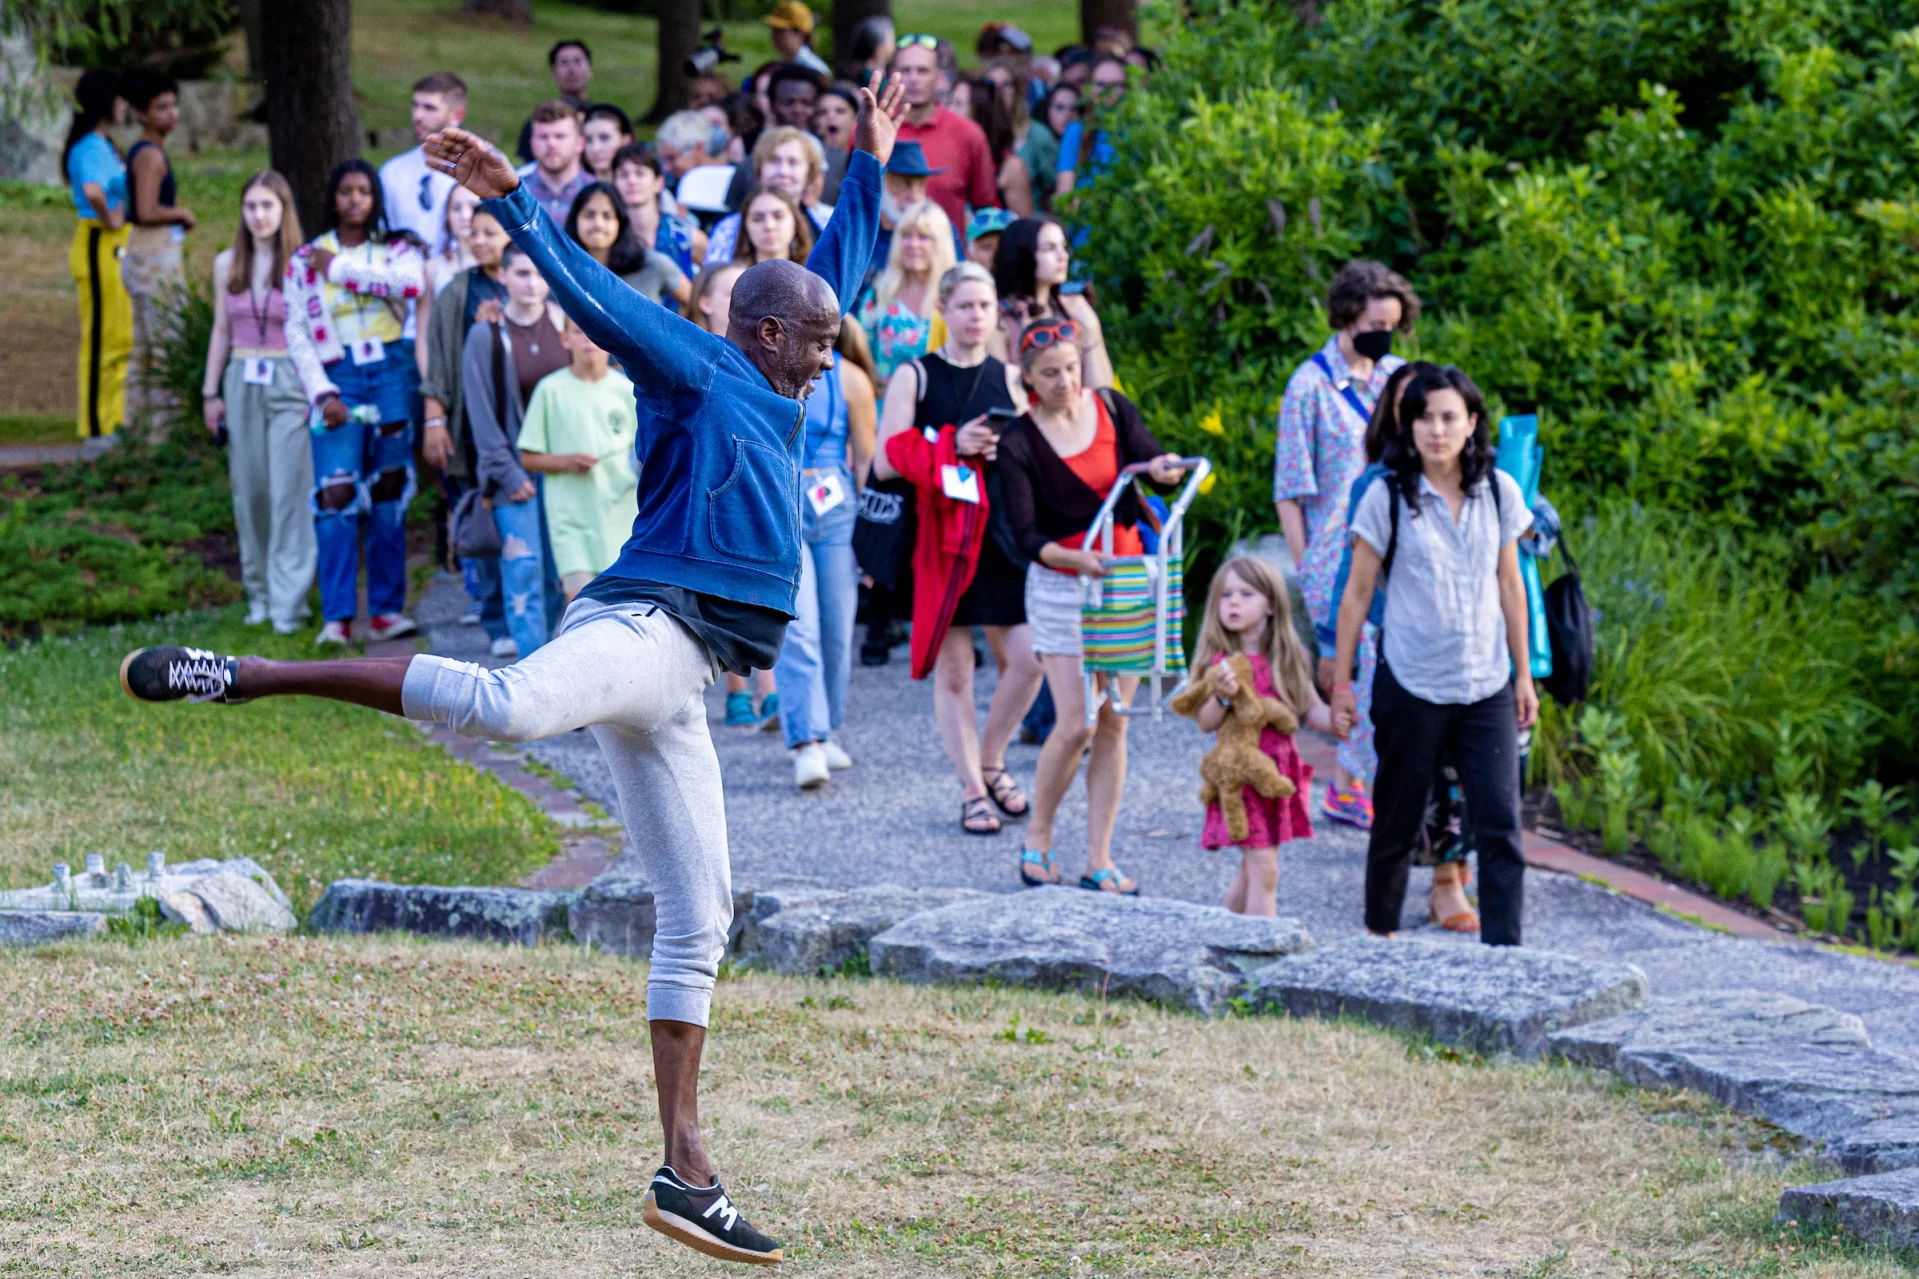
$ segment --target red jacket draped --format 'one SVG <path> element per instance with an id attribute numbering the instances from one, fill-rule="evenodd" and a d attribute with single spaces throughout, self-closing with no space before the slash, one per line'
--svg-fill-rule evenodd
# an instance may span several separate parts
<path id="1" fill-rule="evenodd" d="M 942 426 L 936 442 L 929 441 L 921 430 L 904 430 L 886 441 L 886 456 L 895 470 L 915 487 L 918 526 L 912 560 L 914 583 L 911 644 L 911 674 L 917 680 L 929 675 L 961 597 L 973 580 L 986 530 L 988 510 L 985 479 L 977 459 L 960 460 L 955 449 L 956 426 Z M 944 493 L 941 467 L 965 465 L 974 472 L 980 502 L 957 501 Z"/>

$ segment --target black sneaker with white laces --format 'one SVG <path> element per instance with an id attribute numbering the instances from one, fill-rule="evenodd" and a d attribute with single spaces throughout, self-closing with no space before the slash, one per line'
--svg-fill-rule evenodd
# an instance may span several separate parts
<path id="1" fill-rule="evenodd" d="M 248 699 L 235 695 L 239 659 L 205 650 L 176 646 L 159 646 L 140 649 L 128 654 L 120 667 L 120 681 L 124 690 L 137 701 L 160 702 L 180 700 L 237 704 Z"/>
<path id="2" fill-rule="evenodd" d="M 779 1264 L 784 1260 L 779 1244 L 754 1229 L 740 1214 L 716 1178 L 709 1187 L 693 1187 L 681 1179 L 670 1166 L 663 1166 L 653 1179 L 643 1205 L 643 1221 L 652 1228 L 711 1257 L 751 1264 Z"/>

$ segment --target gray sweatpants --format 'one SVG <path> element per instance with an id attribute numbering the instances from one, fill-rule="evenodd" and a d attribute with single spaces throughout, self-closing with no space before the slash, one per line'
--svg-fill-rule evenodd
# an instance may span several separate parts
<path id="1" fill-rule="evenodd" d="M 708 730 L 703 694 L 718 672 L 710 653 L 677 621 L 646 604 L 607 604 L 579 598 L 567 608 L 556 637 L 521 662 L 498 670 L 427 655 L 413 657 L 405 678 L 402 707 L 410 719 L 446 724 L 463 735 L 522 742 L 590 726 L 612 772 L 630 846 L 638 851 L 658 912 L 647 991 L 649 1019 L 707 1024 L 712 991 L 733 913 L 720 769 Z"/>
<path id="2" fill-rule="evenodd" d="M 317 542 L 310 503 L 314 484 L 307 401 L 291 359 L 281 355 L 273 360 L 273 381 L 265 386 L 246 383 L 242 358 L 229 359 L 221 384 L 228 414 L 230 480 L 243 584 L 250 603 L 265 607 L 275 626 L 288 631 L 298 622 L 317 569 Z"/>

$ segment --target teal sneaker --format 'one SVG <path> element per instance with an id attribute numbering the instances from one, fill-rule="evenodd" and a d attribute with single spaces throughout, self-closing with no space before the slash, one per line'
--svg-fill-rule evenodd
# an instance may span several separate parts
<path id="1" fill-rule="evenodd" d="M 759 714 L 762 731 L 770 732 L 777 731 L 780 727 L 780 704 L 778 692 L 765 694 L 760 704 Z"/>
<path id="2" fill-rule="evenodd" d="M 742 727 L 751 727 L 758 721 L 754 711 L 751 693 L 747 691 L 729 692 L 726 697 L 724 720 L 725 726 Z"/>

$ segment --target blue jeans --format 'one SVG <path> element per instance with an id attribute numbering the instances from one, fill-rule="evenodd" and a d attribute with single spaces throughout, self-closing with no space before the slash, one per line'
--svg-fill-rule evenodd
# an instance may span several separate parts
<path id="1" fill-rule="evenodd" d="M 539 492 L 535 496 L 517 504 L 496 497 L 492 511 L 502 539 L 502 552 L 497 564 L 507 626 L 523 659 L 545 644 L 551 635 L 551 623 L 560 617 L 562 599 Z M 543 490 L 542 477 L 534 476 L 535 484 Z"/>
<path id="2" fill-rule="evenodd" d="M 791 749 L 808 742 L 822 740 L 843 723 L 850 669 L 860 573 L 851 547 L 858 506 L 851 475 L 843 469 L 838 472 L 846 499 L 823 515 L 815 515 L 809 502 L 802 499 L 800 578 L 795 619 L 789 624 L 774 672 L 785 744 Z"/>
<path id="3" fill-rule="evenodd" d="M 362 533 L 365 537 L 368 609 L 372 617 L 403 611 L 407 590 L 405 527 L 407 509 L 415 491 L 411 427 L 405 420 L 373 426 L 350 420 L 337 428 L 328 428 L 316 410 L 308 418 L 316 484 L 312 504 L 318 553 L 318 576 L 324 621 L 350 621 L 357 613 L 357 581 Z M 342 395 L 350 409 L 354 401 Z"/>

